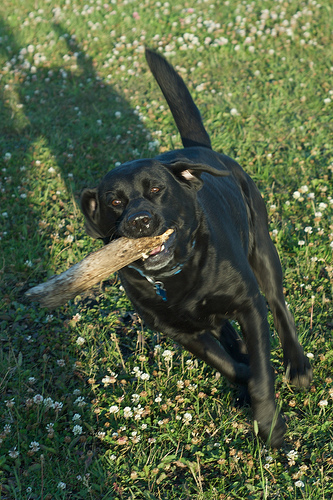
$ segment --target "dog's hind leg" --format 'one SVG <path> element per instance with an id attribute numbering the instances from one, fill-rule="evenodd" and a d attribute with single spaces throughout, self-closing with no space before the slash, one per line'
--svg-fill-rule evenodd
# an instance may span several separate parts
<path id="1" fill-rule="evenodd" d="M 237 318 L 243 333 L 249 355 L 251 372 L 251 377 L 248 384 L 254 418 L 258 422 L 260 435 L 266 441 L 270 443 L 273 447 L 277 447 L 281 445 L 285 431 L 285 423 L 275 404 L 274 374 L 270 361 L 270 341 L 269 326 L 267 320 L 267 312 L 265 302 L 257 289 L 256 293 L 249 294 L 248 299 L 242 308 L 237 312 Z"/>
<path id="2" fill-rule="evenodd" d="M 228 378 L 232 382 L 243 385 L 247 384 L 250 378 L 250 369 L 248 364 L 235 361 L 226 351 L 223 347 L 209 331 L 189 334 L 185 333 L 178 333 L 174 335 L 169 335 L 186 349 Z"/>
<path id="3" fill-rule="evenodd" d="M 308 386 L 312 379 L 312 372 L 308 358 L 305 355 L 297 337 L 294 320 L 286 305 L 285 298 L 283 293 L 282 276 L 282 270 L 279 258 L 274 245 L 269 236 L 267 229 L 262 227 L 257 231 L 261 233 L 256 237 L 256 245 L 249 259 L 259 285 L 266 298 L 272 312 L 274 319 L 274 323 L 280 338 L 284 355 L 284 364 L 286 372 L 291 382 L 298 387 L 303 387 Z"/>
<path id="4" fill-rule="evenodd" d="M 233 327 L 229 321 L 226 321 L 216 335 L 212 330 L 212 332 L 216 337 L 226 351 L 236 362 L 240 363 L 249 364 L 249 358 L 247 352 L 246 344 Z"/>

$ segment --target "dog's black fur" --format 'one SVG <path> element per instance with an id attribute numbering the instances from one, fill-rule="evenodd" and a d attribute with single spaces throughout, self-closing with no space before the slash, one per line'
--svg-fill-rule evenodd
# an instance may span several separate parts
<path id="1" fill-rule="evenodd" d="M 88 234 L 105 242 L 124 236 L 134 238 L 159 235 L 169 228 L 174 228 L 174 233 L 163 247 L 159 247 L 145 260 L 139 260 L 119 272 L 122 283 L 128 296 L 147 325 L 166 334 L 234 382 L 248 386 L 254 418 L 258 421 L 260 436 L 274 447 L 281 445 L 285 431 L 285 421 L 276 409 L 273 372 L 270 362 L 270 336 L 265 302 L 260 292 L 259 287 L 268 301 L 283 348 L 285 368 L 291 382 L 297 386 L 308 386 L 313 374 L 297 338 L 293 318 L 286 306 L 282 286 L 282 273 L 279 258 L 269 235 L 266 209 L 259 191 L 251 179 L 233 159 L 212 151 L 209 137 L 203 125 L 200 114 L 181 78 L 163 57 L 147 49 L 145 58 L 168 103 L 182 138 L 184 149 L 171 151 L 151 159 L 143 159 L 128 162 L 107 173 L 97 188 L 84 190 L 81 197 L 81 206 L 86 219 L 86 227 Z M 242 330 L 244 342 L 229 323 L 231 319 L 237 320 Z"/>

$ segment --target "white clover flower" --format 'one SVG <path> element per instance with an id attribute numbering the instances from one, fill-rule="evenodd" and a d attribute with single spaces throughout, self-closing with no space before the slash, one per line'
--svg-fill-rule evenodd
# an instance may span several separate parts
<path id="1" fill-rule="evenodd" d="M 299 191 L 295 191 L 293 194 L 293 198 L 297 200 L 298 199 L 300 198 L 301 194 Z"/>
<path id="2" fill-rule="evenodd" d="M 123 114 L 119 111 L 117 111 L 116 113 L 115 111 L 115 116 L 116 118 L 120 118 L 122 115 Z"/>
<path id="3" fill-rule="evenodd" d="M 66 488 L 66 483 L 62 482 L 59 482 L 57 486 L 58 489 L 65 490 Z"/>
<path id="4" fill-rule="evenodd" d="M 76 421 L 81 419 L 81 415 L 77 413 L 73 415 L 72 420 L 72 421 Z"/>
<path id="5" fill-rule="evenodd" d="M 313 359 L 314 357 L 313 353 L 309 353 L 311 352 L 307 353 L 306 355 L 309 359 Z"/>
<path id="6" fill-rule="evenodd" d="M 141 420 L 143 412 L 144 412 L 144 408 L 141 407 L 141 405 L 138 405 L 138 407 L 134 407 L 134 416 L 135 420 Z"/>
<path id="7" fill-rule="evenodd" d="M 32 451 L 35 452 L 39 451 L 40 447 L 40 444 L 38 442 L 34 441 L 32 441 L 29 446 Z"/>
<path id="8" fill-rule="evenodd" d="M 291 460 L 294 460 L 298 458 L 298 452 L 295 450 L 290 450 L 287 454 L 287 458 Z"/>
<path id="9" fill-rule="evenodd" d="M 60 402 L 55 401 L 52 406 L 53 409 L 58 412 L 59 411 L 63 408 L 63 404 L 64 403 Z"/>
<path id="10" fill-rule="evenodd" d="M 328 405 L 328 401 L 326 400 L 321 400 L 318 404 L 318 406 L 323 407 L 327 406 Z"/>
<path id="11" fill-rule="evenodd" d="M 325 210 L 327 208 L 327 204 L 323 202 L 321 202 L 320 204 L 319 202 L 319 207 L 321 210 Z"/>
<path id="12" fill-rule="evenodd" d="M 157 149 L 160 145 L 160 143 L 156 138 L 156 140 L 148 142 L 148 147 L 149 151 L 153 151 Z"/>
<path id="13" fill-rule="evenodd" d="M 64 365 L 66 364 L 64 359 L 61 359 L 57 360 L 57 362 L 58 366 L 62 367 L 66 366 Z"/>
<path id="14" fill-rule="evenodd" d="M 137 403 L 139 401 L 140 397 L 141 396 L 137 394 L 133 394 L 131 398 L 131 399 L 133 403 Z"/>
<path id="15" fill-rule="evenodd" d="M 299 246 L 304 246 L 305 245 L 305 241 L 303 240 L 299 240 L 298 243 Z"/>
<path id="16" fill-rule="evenodd" d="M 4 427 L 4 433 L 7 434 L 5 435 L 10 434 L 11 430 L 11 426 L 10 424 L 6 424 Z"/>
<path id="17" fill-rule="evenodd" d="M 77 345 L 81 346 L 82 345 L 87 341 L 83 338 L 84 337 L 79 336 L 76 341 Z"/>
<path id="18" fill-rule="evenodd" d="M 82 407 L 86 405 L 87 404 L 84 400 L 84 398 L 85 397 L 81 396 L 77 398 L 74 402 L 77 406 Z"/>
<path id="19" fill-rule="evenodd" d="M 184 383 L 184 382 L 180 380 L 178 381 L 177 382 L 177 388 L 179 389 L 183 389 L 185 384 Z"/>
<path id="20" fill-rule="evenodd" d="M 78 425 L 75 425 L 73 428 L 73 433 L 76 437 L 76 435 L 81 435 L 83 430 L 82 426 Z"/>
<path id="21" fill-rule="evenodd" d="M 131 418 L 133 415 L 133 413 L 130 407 L 125 407 L 123 411 L 123 414 L 125 418 Z"/>
<path id="22" fill-rule="evenodd" d="M 308 226 L 304 228 L 304 232 L 309 233 L 307 234 L 312 234 L 313 231 L 311 226 Z"/>
<path id="23" fill-rule="evenodd" d="M 172 351 L 167 349 L 168 350 L 166 350 L 162 353 L 162 357 L 164 358 L 166 362 L 170 362 L 171 361 L 173 356 L 173 352 Z"/>
<path id="24" fill-rule="evenodd" d="M 140 367 L 135 366 L 137 367 L 134 367 L 131 373 L 135 375 L 135 377 L 140 378 L 142 373 L 142 371 L 138 368 Z"/>
<path id="25" fill-rule="evenodd" d="M 232 108 L 230 111 L 230 115 L 233 116 L 238 116 L 239 114 L 238 110 L 236 108 Z"/>
<path id="26" fill-rule="evenodd" d="M 186 361 L 187 368 L 190 370 L 194 368 L 194 363 L 192 359 L 190 359 Z"/>
<path id="27" fill-rule="evenodd" d="M 33 399 L 34 403 L 36 404 L 40 404 L 42 403 L 44 398 L 43 397 L 42 395 L 38 394 L 34 396 Z"/>
<path id="28" fill-rule="evenodd" d="M 149 380 L 150 379 L 150 375 L 147 373 L 142 373 L 140 378 L 145 381 L 145 380 Z"/>
<path id="29" fill-rule="evenodd" d="M 155 398 L 155 402 L 158 403 L 160 403 L 162 400 L 162 396 L 161 398 L 162 394 L 161 393 Z"/>
<path id="30" fill-rule="evenodd" d="M 308 192 L 308 187 L 307 185 L 303 185 L 299 190 L 299 192 L 303 193 L 303 194 L 307 192 Z"/>
<path id="31" fill-rule="evenodd" d="M 119 412 L 119 407 L 117 405 L 113 405 L 109 408 L 109 412 L 115 414 Z"/>
<path id="32" fill-rule="evenodd" d="M 302 488 L 304 487 L 304 483 L 300 480 L 299 480 L 295 482 L 295 486 L 298 487 Z"/>
<path id="33" fill-rule="evenodd" d="M 185 424 L 189 424 L 193 417 L 192 416 L 189 412 L 186 412 L 183 417 L 183 421 Z"/>
<path id="34" fill-rule="evenodd" d="M 196 90 L 197 92 L 201 92 L 201 91 L 205 90 L 205 83 L 203 83 L 201 84 L 197 86 L 196 85 Z"/>
<path id="35" fill-rule="evenodd" d="M 115 382 L 115 378 L 116 379 L 118 375 L 114 374 L 111 376 L 107 376 L 109 375 L 105 376 L 102 380 L 102 383 L 105 385 L 110 385 L 110 384 Z"/>
<path id="36" fill-rule="evenodd" d="M 19 452 L 17 451 L 16 446 L 14 449 L 9 451 L 9 453 L 8 453 L 11 458 L 15 459 L 19 456 Z"/>
<path id="37" fill-rule="evenodd" d="M 44 399 L 43 404 L 44 405 L 46 409 L 52 408 L 54 403 L 52 399 L 52 398 L 49 397 Z"/>

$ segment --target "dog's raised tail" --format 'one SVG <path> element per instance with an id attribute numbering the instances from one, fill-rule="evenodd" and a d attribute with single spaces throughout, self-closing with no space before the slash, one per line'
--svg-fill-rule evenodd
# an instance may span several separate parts
<path id="1" fill-rule="evenodd" d="M 193 100 L 190 93 L 182 79 L 170 64 L 160 55 L 146 47 L 145 53 L 147 62 L 151 71 L 162 91 L 171 111 L 181 136 L 182 142 L 184 147 L 203 146 L 211 149 L 211 141 L 204 127 L 200 113 Z"/>

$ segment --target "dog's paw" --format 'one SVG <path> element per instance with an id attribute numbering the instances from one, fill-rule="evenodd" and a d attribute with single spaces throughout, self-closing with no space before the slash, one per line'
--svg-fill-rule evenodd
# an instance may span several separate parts
<path id="1" fill-rule="evenodd" d="M 312 369 L 310 365 L 309 359 L 302 353 L 296 360 L 288 359 L 288 357 L 285 357 L 286 377 L 290 382 L 293 385 L 300 388 L 309 386 L 312 380 L 313 376 Z"/>
<path id="2" fill-rule="evenodd" d="M 269 446 L 273 448 L 279 448 L 283 444 L 284 436 L 286 429 L 286 425 L 284 419 L 280 413 L 275 412 L 272 418 L 267 418 L 267 414 L 258 419 L 254 419 L 258 422 L 259 437 Z"/>

